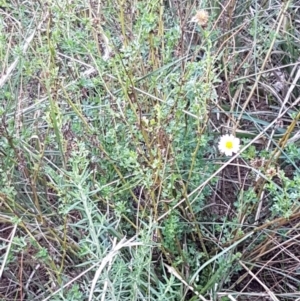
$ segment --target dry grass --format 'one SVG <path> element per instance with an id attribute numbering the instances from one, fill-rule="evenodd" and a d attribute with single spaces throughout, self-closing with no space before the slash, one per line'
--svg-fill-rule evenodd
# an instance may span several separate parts
<path id="1" fill-rule="evenodd" d="M 300 189 L 299 146 L 300 134 L 300 1 L 152 1 L 60 1 L 11 1 L 0 1 L 0 90 L 0 168 L 2 176 L 0 183 L 0 300 L 237 300 L 300 300 Z M 240 152 L 230 158 L 219 156 L 216 140 L 224 133 L 233 133 L 243 141 Z"/>

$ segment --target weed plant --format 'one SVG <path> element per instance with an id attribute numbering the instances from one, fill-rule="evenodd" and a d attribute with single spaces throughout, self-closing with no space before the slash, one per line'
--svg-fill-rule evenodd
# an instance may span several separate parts
<path id="1" fill-rule="evenodd" d="M 0 232 L 0 300 L 80 301 L 85 300 L 183 300 L 300 300 L 300 143 L 300 0 L 270 1 L 124 0 L 91 1 L 83 0 L 39 1 L 0 0 Z M 219 140 L 226 134 L 236 136 L 241 144 L 239 151 L 230 157 L 220 153 Z"/>

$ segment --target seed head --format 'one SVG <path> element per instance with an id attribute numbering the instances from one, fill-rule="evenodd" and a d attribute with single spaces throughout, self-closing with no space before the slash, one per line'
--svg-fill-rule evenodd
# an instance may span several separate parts
<path id="1" fill-rule="evenodd" d="M 198 24 L 199 26 L 204 27 L 206 26 L 208 22 L 209 16 L 208 12 L 202 9 L 198 11 L 197 11 L 196 15 L 192 18 L 190 22 L 194 22 Z"/>

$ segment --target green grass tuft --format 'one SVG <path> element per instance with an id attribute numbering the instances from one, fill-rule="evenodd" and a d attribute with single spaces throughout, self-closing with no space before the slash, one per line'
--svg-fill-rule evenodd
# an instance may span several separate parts
<path id="1" fill-rule="evenodd" d="M 299 237 L 300 209 L 300 60 L 300 1 L 182 1 L 168 0 L 120 1 L 34 1 L 0 0 L 0 249 L 0 300 L 102 301 L 115 300 L 211 300 L 300 300 L 300 242 Z M 229 158 L 219 147 L 220 137 L 230 133 L 240 140 L 240 151 Z"/>

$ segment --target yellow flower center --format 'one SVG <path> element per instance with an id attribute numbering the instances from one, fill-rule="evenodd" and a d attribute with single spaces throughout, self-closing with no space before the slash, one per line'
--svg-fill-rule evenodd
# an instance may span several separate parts
<path id="1" fill-rule="evenodd" d="M 227 141 L 225 145 L 227 149 L 232 149 L 233 147 L 233 142 L 231 141 Z"/>

